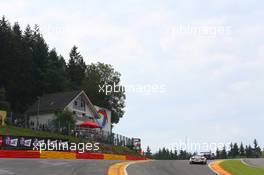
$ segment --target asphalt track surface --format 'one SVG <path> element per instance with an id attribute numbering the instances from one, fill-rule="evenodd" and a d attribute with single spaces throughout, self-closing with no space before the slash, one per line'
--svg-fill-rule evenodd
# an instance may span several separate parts
<path id="1" fill-rule="evenodd" d="M 252 166 L 260 167 L 264 168 L 264 159 L 244 159 L 244 162 Z"/>
<path id="2" fill-rule="evenodd" d="M 134 164 L 130 165 L 127 169 L 128 175 L 217 175 L 206 165 L 197 165 L 199 164 L 190 165 L 188 161 L 180 160 L 164 160 L 160 161 L 152 161 L 144 163 Z"/>
<path id="3" fill-rule="evenodd" d="M 106 175 L 108 167 L 112 164 L 120 161 L 97 160 L 77 160 L 55 159 L 10 159 L 0 158 L 0 175 Z"/>

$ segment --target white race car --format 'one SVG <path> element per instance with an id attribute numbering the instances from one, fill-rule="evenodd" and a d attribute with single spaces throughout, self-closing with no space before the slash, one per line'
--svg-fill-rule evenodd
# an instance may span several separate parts
<path id="1" fill-rule="evenodd" d="M 190 164 L 207 164 L 207 158 L 205 156 L 201 155 L 194 155 L 196 156 L 192 156 L 189 161 Z"/>

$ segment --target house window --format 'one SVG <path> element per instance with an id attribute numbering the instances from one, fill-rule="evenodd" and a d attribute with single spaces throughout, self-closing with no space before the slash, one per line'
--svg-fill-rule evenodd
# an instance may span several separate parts
<path id="1" fill-rule="evenodd" d="M 78 102 L 76 101 L 74 101 L 74 105 L 77 106 L 78 104 Z"/>

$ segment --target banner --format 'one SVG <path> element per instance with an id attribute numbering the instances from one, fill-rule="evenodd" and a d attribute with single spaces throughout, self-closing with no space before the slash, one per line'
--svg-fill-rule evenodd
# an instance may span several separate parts
<path id="1" fill-rule="evenodd" d="M 97 122 L 99 126 L 101 126 L 103 131 L 110 132 L 112 131 L 111 120 L 111 111 L 107 109 L 97 106 L 94 106 L 97 111 L 97 115 L 98 114 L 96 118 L 96 122 Z"/>
<path id="2" fill-rule="evenodd" d="M 0 147 L 2 147 L 2 149 L 11 150 L 9 149 L 20 150 L 32 150 L 37 147 L 44 144 L 49 145 L 56 145 L 60 143 L 68 143 L 68 140 L 57 139 L 51 138 L 36 137 L 32 137 L 26 136 L 27 137 L 21 136 L 0 136 Z M 54 147 L 54 151 L 56 148 L 57 147 Z"/>
<path id="3" fill-rule="evenodd" d="M 135 138 L 131 139 L 133 140 L 133 149 L 137 150 L 137 151 L 141 150 L 141 139 L 139 138 Z"/>

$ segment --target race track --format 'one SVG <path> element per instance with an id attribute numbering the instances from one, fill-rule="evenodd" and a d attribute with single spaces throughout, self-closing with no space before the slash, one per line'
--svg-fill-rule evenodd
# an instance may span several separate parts
<path id="1" fill-rule="evenodd" d="M 143 163 L 130 165 L 127 169 L 128 175 L 214 175 L 216 174 L 212 172 L 207 165 L 189 165 L 188 161 L 178 160 L 163 160 L 161 161 L 154 161 Z"/>
<path id="2" fill-rule="evenodd" d="M 2 158 L 4 159 L 0 159 L 0 175 L 106 175 L 108 167 L 112 164 L 116 162 L 121 162 L 119 161 L 97 160 L 83 160 L 49 159 L 8 159 Z"/>
<path id="3" fill-rule="evenodd" d="M 260 167 L 264 168 L 264 159 L 244 159 L 244 162 L 248 164 L 249 165 L 253 166 Z"/>

